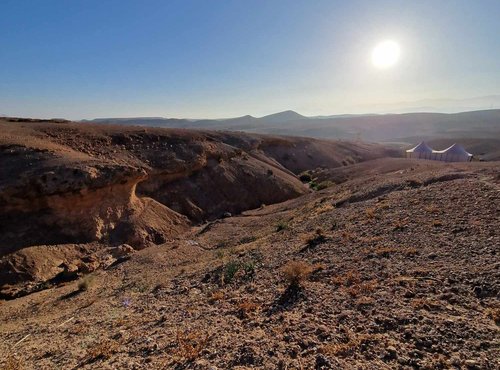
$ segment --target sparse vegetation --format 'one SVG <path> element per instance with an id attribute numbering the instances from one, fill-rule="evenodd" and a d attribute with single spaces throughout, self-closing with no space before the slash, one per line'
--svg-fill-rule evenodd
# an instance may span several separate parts
<path id="1" fill-rule="evenodd" d="M 88 364 L 94 362 L 98 360 L 104 360 L 109 358 L 118 351 L 118 345 L 115 341 L 107 340 L 102 340 L 92 345 L 88 348 L 83 363 Z"/>
<path id="2" fill-rule="evenodd" d="M 317 191 L 325 189 L 333 185 L 333 182 L 329 181 L 323 181 L 316 185 L 315 191 L 316 189 Z"/>
<path id="3" fill-rule="evenodd" d="M 310 264 L 304 261 L 290 261 L 283 267 L 282 271 L 284 280 L 289 287 L 300 287 L 301 285 L 308 277 L 314 270 L 314 267 Z"/>
<path id="4" fill-rule="evenodd" d="M 260 306 L 260 305 L 254 302 L 248 300 L 244 300 L 237 305 L 238 309 L 238 312 L 241 318 L 245 318 L 249 316 L 249 314 L 258 310 Z"/>
<path id="5" fill-rule="evenodd" d="M 248 279 L 254 276 L 255 272 L 255 262 L 251 260 L 243 262 L 238 260 L 234 260 L 227 263 L 223 268 L 222 281 L 223 284 L 230 284 L 237 276 L 241 275 L 240 277 L 243 279 Z"/>
<path id="6" fill-rule="evenodd" d="M 94 276 L 92 275 L 88 275 L 84 277 L 78 282 L 78 290 L 81 292 L 87 291 L 92 285 L 94 281 Z"/>
<path id="7" fill-rule="evenodd" d="M 314 190 L 317 191 L 325 189 L 333 185 L 334 184 L 330 181 L 323 181 L 319 183 L 317 183 L 317 182 L 313 180 L 309 182 L 309 187 Z"/>
<path id="8" fill-rule="evenodd" d="M 236 261 L 232 261 L 227 264 L 226 264 L 224 268 L 223 283 L 226 284 L 230 284 L 234 278 L 236 274 L 240 269 L 240 262 Z"/>
<path id="9" fill-rule="evenodd" d="M 281 232 L 279 231 L 287 230 L 289 227 L 288 223 L 284 221 L 281 221 L 277 223 L 276 228 L 276 232 Z"/>
<path id="10" fill-rule="evenodd" d="M 322 228 L 317 228 L 312 235 L 308 236 L 305 241 L 306 242 L 306 246 L 305 247 L 301 249 L 301 252 L 314 248 L 320 244 L 324 243 L 328 240 Z"/>
<path id="11" fill-rule="evenodd" d="M 370 219 L 371 219 L 375 218 L 376 214 L 376 208 L 372 207 L 373 208 L 367 208 L 365 211 L 366 216 Z"/>
<path id="12" fill-rule="evenodd" d="M 209 299 L 210 302 L 212 303 L 223 300 L 224 298 L 224 292 L 220 290 L 215 291 L 211 292 Z"/>
<path id="13" fill-rule="evenodd" d="M 200 353 L 206 346 L 209 340 L 209 334 L 196 331 L 190 331 L 192 332 L 177 330 L 176 337 L 177 350 L 175 355 L 177 362 L 190 362 L 194 360 L 199 357 Z"/>

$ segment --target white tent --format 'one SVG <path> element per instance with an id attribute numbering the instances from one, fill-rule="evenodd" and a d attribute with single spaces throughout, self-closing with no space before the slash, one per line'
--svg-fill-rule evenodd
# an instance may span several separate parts
<path id="1" fill-rule="evenodd" d="M 469 153 L 460 145 L 455 143 L 448 148 L 444 150 L 440 151 L 433 151 L 432 159 L 440 161 L 451 162 L 467 162 L 472 160 L 473 155 Z"/>
<path id="2" fill-rule="evenodd" d="M 408 158 L 425 159 L 433 159 L 432 156 L 433 150 L 424 142 L 420 142 L 418 145 L 411 149 L 407 150 L 406 151 L 406 157 Z"/>

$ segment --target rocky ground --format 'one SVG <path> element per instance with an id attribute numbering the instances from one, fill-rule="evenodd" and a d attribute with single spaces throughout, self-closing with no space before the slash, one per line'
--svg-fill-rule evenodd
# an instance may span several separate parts
<path id="1" fill-rule="evenodd" d="M 0 118 L 0 299 L 15 298 L 108 266 L 116 260 L 114 249 L 125 243 L 137 250 L 175 240 L 193 225 L 235 214 L 267 204 L 280 202 L 311 192 L 310 187 L 299 180 L 297 174 L 307 169 L 321 167 L 332 168 L 399 153 L 380 145 L 260 135 L 240 133 L 97 125 L 64 121 Z"/>
<path id="2" fill-rule="evenodd" d="M 38 292 L 14 300 L 0 301 L 0 364 L 7 369 L 226 369 L 385 369 L 500 369 L 500 258 L 500 167 L 499 163 L 440 164 L 399 159 L 381 159 L 345 167 L 340 171 L 317 171 L 324 181 L 330 179 L 332 186 L 278 204 L 268 205 L 237 215 L 194 226 L 175 238 L 139 251 L 122 247 L 104 267 L 76 281 L 58 283 Z"/>

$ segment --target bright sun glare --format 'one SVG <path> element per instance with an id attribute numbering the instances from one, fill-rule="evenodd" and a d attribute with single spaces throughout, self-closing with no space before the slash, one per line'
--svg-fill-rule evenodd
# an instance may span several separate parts
<path id="1" fill-rule="evenodd" d="M 398 44 L 394 41 L 390 40 L 386 40 L 376 45 L 372 53 L 372 62 L 375 67 L 380 68 L 388 68 L 394 66 L 398 62 L 400 54 L 400 48 Z"/>

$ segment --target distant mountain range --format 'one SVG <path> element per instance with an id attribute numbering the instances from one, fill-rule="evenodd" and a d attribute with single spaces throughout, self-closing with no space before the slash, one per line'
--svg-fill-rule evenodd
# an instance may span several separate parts
<path id="1" fill-rule="evenodd" d="M 370 114 L 362 115 L 344 115 L 307 117 L 293 111 L 285 111 L 258 118 L 248 115 L 240 117 L 224 119 L 184 119 L 153 117 L 121 118 L 101 118 L 83 121 L 92 123 L 107 124 L 115 124 L 175 128 L 241 131 L 257 133 L 342 139 L 359 139 L 369 141 L 400 141 L 410 138 L 444 137 L 449 138 L 458 137 L 473 138 L 500 138 L 500 109 L 493 109 L 449 114 L 441 113 Z"/>

